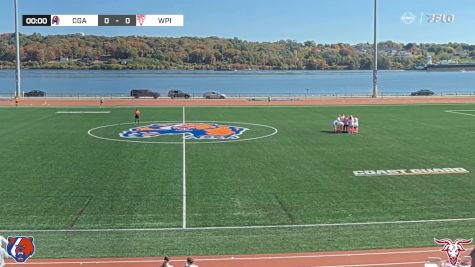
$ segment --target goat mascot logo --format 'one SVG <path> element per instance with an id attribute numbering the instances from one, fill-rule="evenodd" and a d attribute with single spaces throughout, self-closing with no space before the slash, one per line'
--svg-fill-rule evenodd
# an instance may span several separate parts
<path id="1" fill-rule="evenodd" d="M 465 239 L 457 239 L 457 240 L 453 242 L 452 240 L 448 239 L 438 240 L 440 239 L 434 239 L 435 243 L 445 246 L 440 250 L 446 253 L 449 259 L 450 264 L 454 265 L 453 266 L 457 265 L 459 256 L 460 256 L 460 252 L 466 251 L 466 250 L 463 246 L 463 245 L 467 245 L 471 243 L 472 239 L 469 240 Z"/>

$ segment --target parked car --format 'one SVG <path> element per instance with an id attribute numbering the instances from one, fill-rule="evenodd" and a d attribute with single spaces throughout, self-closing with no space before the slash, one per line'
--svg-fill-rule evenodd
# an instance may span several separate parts
<path id="1" fill-rule="evenodd" d="M 431 96 L 435 94 L 433 91 L 425 89 L 417 91 L 411 93 L 411 96 Z"/>
<path id="2" fill-rule="evenodd" d="M 27 97 L 45 97 L 46 93 L 44 91 L 38 90 L 34 90 L 24 93 L 24 96 Z"/>
<path id="3" fill-rule="evenodd" d="M 183 97 L 186 99 L 190 98 L 190 94 L 184 92 L 180 90 L 171 90 L 168 92 L 168 96 L 172 98 Z"/>
<path id="4" fill-rule="evenodd" d="M 226 97 L 226 95 L 224 94 L 219 93 L 219 92 L 212 91 L 210 92 L 205 92 L 203 95 L 204 98 L 209 99 L 225 99 Z"/>
<path id="5" fill-rule="evenodd" d="M 131 96 L 135 98 L 146 97 L 152 97 L 155 99 L 156 99 L 161 95 L 157 92 L 154 92 L 150 90 L 144 89 L 133 89 L 132 91 L 131 89 L 130 96 Z"/>

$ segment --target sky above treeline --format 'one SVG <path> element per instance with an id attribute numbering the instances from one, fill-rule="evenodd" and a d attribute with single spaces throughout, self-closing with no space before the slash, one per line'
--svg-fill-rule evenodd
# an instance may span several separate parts
<path id="1" fill-rule="evenodd" d="M 129 15 L 140 14 L 184 14 L 184 27 L 20 27 L 20 33 L 30 34 L 37 32 L 44 35 L 57 34 L 70 34 L 83 33 L 87 35 L 122 36 L 136 35 L 173 37 L 192 36 L 203 37 L 214 36 L 264 42 L 283 40 L 295 40 L 301 42 L 311 40 L 320 43 L 371 43 L 373 39 L 373 0 L 241 0 L 237 1 L 223 0 L 18 0 L 20 19 L 22 15 L 41 14 L 102 14 L 106 15 L 119 14 Z M 475 0 L 378 0 L 378 41 L 389 40 L 406 43 L 412 42 L 437 43 L 460 42 L 475 44 Z M 14 0 L 0 0 L 0 33 L 14 32 Z M 451 22 L 431 22 L 435 15 L 440 15 L 441 20 L 452 18 Z"/>

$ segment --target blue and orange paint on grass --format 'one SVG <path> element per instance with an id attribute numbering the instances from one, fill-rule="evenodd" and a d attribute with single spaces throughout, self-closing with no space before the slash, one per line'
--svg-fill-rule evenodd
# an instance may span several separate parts
<path id="1" fill-rule="evenodd" d="M 155 123 L 147 125 L 132 128 L 122 132 L 118 135 L 123 138 L 146 138 L 157 137 L 167 135 L 180 135 L 185 134 L 185 139 L 208 140 L 223 140 L 238 139 L 243 133 L 249 129 L 242 127 L 227 125 L 216 123 Z"/>

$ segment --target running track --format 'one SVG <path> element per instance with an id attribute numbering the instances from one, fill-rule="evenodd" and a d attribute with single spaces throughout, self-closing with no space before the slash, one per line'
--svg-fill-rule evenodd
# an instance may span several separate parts
<path id="1" fill-rule="evenodd" d="M 446 261 L 446 255 L 437 248 L 392 249 L 383 250 L 351 251 L 308 253 L 291 254 L 251 255 L 225 256 L 211 256 L 195 257 L 195 263 L 202 267 L 236 267 L 240 266 L 251 267 L 265 267 L 269 266 L 276 267 L 326 267 L 389 266 L 422 267 L 427 257 L 436 257 Z M 156 257 L 154 258 L 132 258 L 70 259 L 30 259 L 25 265 L 39 267 L 93 267 L 159 267 L 163 259 Z M 176 267 L 183 266 L 185 262 L 185 257 L 171 257 L 171 264 Z M 461 256 L 468 256 L 472 248 L 468 248 Z M 7 266 L 16 265 L 7 263 Z"/>

